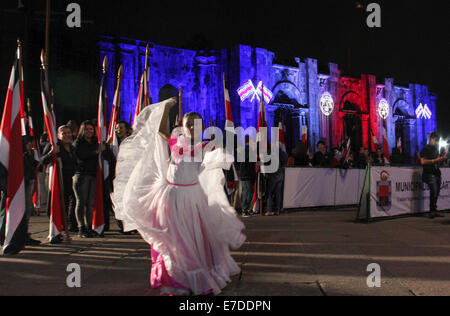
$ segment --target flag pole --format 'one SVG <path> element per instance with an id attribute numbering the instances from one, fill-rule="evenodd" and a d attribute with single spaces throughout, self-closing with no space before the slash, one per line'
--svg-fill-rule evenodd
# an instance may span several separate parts
<path id="1" fill-rule="evenodd" d="M 19 54 L 18 66 L 19 65 L 18 69 L 19 75 L 19 84 L 20 94 L 19 92 L 20 100 L 20 112 L 21 132 L 22 136 L 26 135 L 25 119 L 24 104 L 25 104 L 23 87 L 24 83 L 23 78 L 23 64 L 22 45 L 20 39 L 17 39 L 17 42 Z"/>
<path id="2" fill-rule="evenodd" d="M 56 159 L 56 170 L 58 174 L 60 189 L 61 210 L 64 227 L 65 234 L 62 239 L 70 244 L 71 241 L 70 235 L 68 229 L 68 224 L 66 216 L 66 209 L 64 197 L 64 189 L 62 175 L 62 167 L 60 159 Z M 46 58 L 43 49 L 41 52 L 41 64 L 45 74 L 44 82 L 45 93 L 48 97 L 49 94 L 48 67 Z M 52 117 L 54 113 L 53 110 L 53 101 L 52 99 L 51 104 Z M 49 139 L 51 137 L 52 131 L 48 130 Z M 53 88 L 52 90 L 52 98 L 53 96 Z M 54 123 L 56 124 L 56 121 Z"/>
<path id="3" fill-rule="evenodd" d="M 263 202 L 262 198 L 263 198 L 261 181 L 262 183 L 261 174 L 261 168 L 259 168 L 258 183 L 258 194 L 260 198 L 259 200 L 260 208 L 260 216 L 263 216 Z M 265 114 L 264 95 L 264 84 L 262 84 L 261 93 L 260 113 L 261 123 L 262 123 L 263 116 L 262 116 L 264 113 L 264 120 L 266 120 Z M 261 152 L 261 140 L 260 143 L 259 149 Z M 267 125 L 265 121 L 265 124 L 267 129 Z M 260 159 L 260 163 L 262 164 L 262 162 Z"/>
<path id="4" fill-rule="evenodd" d="M 178 118 L 178 125 L 181 126 L 182 124 L 182 95 L 183 95 L 182 91 L 182 87 L 180 87 L 179 94 L 179 101 Z"/>
<path id="5" fill-rule="evenodd" d="M 50 0 L 46 0 L 46 13 L 45 40 L 45 60 L 47 63 L 46 67 L 47 66 L 48 67 L 49 58 L 50 46 L 49 42 L 50 40 L 50 21 L 51 9 L 51 5 Z"/>

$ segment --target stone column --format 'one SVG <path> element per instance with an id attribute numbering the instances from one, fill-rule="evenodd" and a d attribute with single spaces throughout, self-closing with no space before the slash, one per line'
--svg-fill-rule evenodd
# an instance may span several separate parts
<path id="1" fill-rule="evenodd" d="M 309 123 L 308 133 L 309 141 L 309 147 L 314 148 L 315 144 L 312 143 L 313 139 L 313 133 L 315 133 L 317 142 L 320 134 L 319 125 L 319 115 L 320 111 L 319 107 L 318 90 L 318 71 L 317 60 L 309 58 L 307 58 L 305 63 L 306 65 L 306 74 L 307 92 L 309 111 L 308 123 Z"/>
<path id="2" fill-rule="evenodd" d="M 384 93 L 384 97 L 387 101 L 389 105 L 389 115 L 387 119 L 387 128 L 389 148 L 391 149 L 395 147 L 396 147 L 395 123 L 394 120 L 394 111 L 395 109 L 393 108 L 395 100 L 394 89 L 394 79 L 390 78 L 386 78 L 385 81 Z"/>

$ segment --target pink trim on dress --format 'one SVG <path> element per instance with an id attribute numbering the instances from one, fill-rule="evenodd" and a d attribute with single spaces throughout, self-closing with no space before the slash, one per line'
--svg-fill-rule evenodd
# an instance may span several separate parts
<path id="1" fill-rule="evenodd" d="M 178 283 L 170 277 L 165 267 L 163 256 L 151 247 L 151 261 L 152 263 L 151 268 L 150 281 L 152 288 L 157 289 L 164 287 L 168 287 L 180 289 L 184 290 L 189 291 L 189 289 Z"/>
<path id="2" fill-rule="evenodd" d="M 176 184 L 172 183 L 168 180 L 166 178 L 167 183 L 174 186 L 186 187 L 190 187 L 198 185 L 198 182 L 193 184 Z"/>

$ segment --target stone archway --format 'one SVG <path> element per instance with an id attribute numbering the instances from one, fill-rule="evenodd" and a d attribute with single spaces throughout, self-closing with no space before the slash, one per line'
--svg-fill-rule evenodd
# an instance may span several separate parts
<path id="1" fill-rule="evenodd" d="M 279 122 L 281 122 L 285 125 L 286 131 L 285 139 L 288 152 L 296 145 L 297 141 L 301 140 L 301 132 L 303 124 L 308 125 L 308 105 L 301 105 L 301 96 L 300 91 L 296 85 L 292 82 L 284 79 L 276 84 L 273 89 L 274 98 L 270 105 L 273 110 L 273 118 L 274 126 L 278 126 Z"/>
<path id="2" fill-rule="evenodd" d="M 414 161 L 413 157 L 415 153 L 413 152 L 412 147 L 414 147 L 414 135 L 412 135 L 412 131 L 416 123 L 416 117 L 412 114 L 409 105 L 402 97 L 394 102 L 393 108 L 393 116 L 395 127 L 395 142 L 394 146 L 397 147 L 398 140 L 400 140 L 402 145 L 402 151 L 407 163 L 413 163 Z"/>

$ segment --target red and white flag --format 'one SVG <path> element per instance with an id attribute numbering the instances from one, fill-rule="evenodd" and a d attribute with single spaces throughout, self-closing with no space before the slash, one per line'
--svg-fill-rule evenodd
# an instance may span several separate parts
<path id="1" fill-rule="evenodd" d="M 399 137 L 397 141 L 397 148 L 401 153 L 402 151 L 402 141 L 400 137 Z"/>
<path id="2" fill-rule="evenodd" d="M 267 124 L 265 108 L 264 102 L 264 98 L 260 98 L 260 108 L 258 120 L 257 132 L 257 136 L 256 138 L 260 153 L 268 151 L 266 149 L 261 147 L 267 145 Z M 261 169 L 260 167 L 257 176 L 257 180 L 255 184 L 255 188 L 254 195 L 252 203 L 252 210 L 255 212 L 260 211 L 260 200 L 262 199 L 263 195 L 261 188 Z M 264 140 L 266 144 L 262 143 Z M 263 135 L 264 132 L 266 135 Z M 261 163 L 261 156 L 260 161 Z"/>
<path id="3" fill-rule="evenodd" d="M 229 94 L 229 91 L 227 87 L 225 77 L 225 73 L 223 73 L 223 83 L 224 91 L 225 111 L 226 115 L 225 130 L 231 133 L 235 133 L 234 127 L 234 123 L 232 113 L 231 102 Z M 228 181 L 227 184 L 226 188 L 227 190 L 227 194 L 230 195 L 234 192 L 236 188 L 235 184 L 239 181 L 235 167 L 234 162 L 231 166 L 233 173 L 233 181 Z"/>
<path id="4" fill-rule="evenodd" d="M 351 150 L 351 140 L 352 139 L 348 138 L 347 143 L 342 156 L 341 160 L 342 164 L 343 162 L 347 162 L 349 159 L 350 154 Z"/>
<path id="5" fill-rule="evenodd" d="M 285 128 L 283 123 L 281 121 L 279 124 L 279 139 L 280 149 L 283 151 L 287 154 L 285 139 Z"/>
<path id="6" fill-rule="evenodd" d="M 49 237 L 49 241 L 61 234 L 63 223 L 63 213 L 64 207 L 62 199 L 62 187 L 61 178 L 62 172 L 60 159 L 54 159 L 49 165 L 49 197 L 50 195 L 49 204 L 50 216 Z M 57 137 L 55 116 L 52 108 L 48 108 L 47 97 L 48 92 L 45 87 L 46 78 L 45 69 L 41 68 L 41 93 L 45 125 L 48 133 L 48 138 L 52 147 L 56 146 L 58 141 Z"/>
<path id="7" fill-rule="evenodd" d="M 301 132 L 302 130 L 302 133 L 301 138 L 302 136 L 302 141 L 307 147 L 307 141 L 308 129 L 306 119 L 303 122 Z"/>
<path id="8" fill-rule="evenodd" d="M 0 130 L 0 167 L 5 169 L 8 173 L 6 199 L 6 215 L 4 249 L 9 246 L 14 235 L 25 215 L 25 195 L 24 172 L 23 154 L 22 133 L 22 114 L 24 111 L 24 104 L 23 81 L 21 65 L 20 45 L 17 49 L 15 61 L 11 72 L 3 113 Z"/>
<path id="9" fill-rule="evenodd" d="M 147 45 L 146 51 L 145 62 L 145 66 L 144 71 L 141 77 L 138 97 L 135 112 L 133 123 L 131 124 L 132 128 L 135 128 L 136 120 L 136 118 L 144 108 L 148 106 L 150 102 L 149 101 L 149 91 L 148 87 L 149 73 L 148 62 L 149 50 L 149 46 Z"/>
<path id="10" fill-rule="evenodd" d="M 263 139 L 263 135 L 262 133 L 264 129 L 262 128 L 266 128 L 265 131 L 266 134 L 265 137 L 267 141 L 267 125 L 265 107 L 264 102 L 264 98 L 261 98 L 260 101 L 260 110 L 258 119 L 257 134 L 256 140 L 257 142 L 261 142 Z"/>
<path id="11" fill-rule="evenodd" d="M 104 193 L 103 189 L 104 181 L 109 175 L 109 165 L 105 164 L 102 153 L 100 153 L 98 157 L 97 163 L 96 186 L 95 184 L 94 202 L 92 222 L 92 229 L 100 235 L 102 234 L 105 226 L 104 209 Z M 105 84 L 106 75 L 105 62 L 104 63 L 104 68 L 103 75 L 101 80 L 99 96 L 98 113 L 97 136 L 99 144 L 105 144 L 106 142 L 107 132 L 105 116 L 106 93 Z M 105 170 L 107 173 L 103 174 Z"/>
<path id="12" fill-rule="evenodd" d="M 390 163 L 390 157 L 388 141 L 387 134 L 386 120 L 383 120 L 383 152 L 386 163 Z"/>
<path id="13" fill-rule="evenodd" d="M 427 104 L 425 104 L 423 108 L 423 116 L 428 119 L 431 119 L 432 114 L 430 109 L 429 108 Z"/>
<path id="14" fill-rule="evenodd" d="M 256 91 L 254 86 L 251 80 L 249 80 L 244 84 L 237 90 L 238 94 L 239 95 L 242 102 L 246 100 L 247 98 L 252 97 L 252 101 L 253 101 Z"/>
<path id="15" fill-rule="evenodd" d="M 372 129 L 370 129 L 372 136 L 373 142 L 376 150 L 378 148 L 379 144 L 377 139 Z"/>
<path id="16" fill-rule="evenodd" d="M 224 93 L 225 107 L 226 119 L 225 126 L 225 130 L 229 130 L 230 132 L 234 133 L 234 123 L 232 113 L 231 103 L 230 98 L 229 91 L 226 84 L 225 77 L 225 73 L 223 73 L 223 79 Z"/>
<path id="17" fill-rule="evenodd" d="M 259 100 L 262 96 L 263 97 L 265 102 L 269 104 L 273 97 L 273 93 L 266 87 L 262 84 L 262 80 L 258 85 L 256 90 L 256 94 Z"/>
<path id="18" fill-rule="evenodd" d="M 116 89 L 113 102 L 113 108 L 111 114 L 110 124 L 108 130 L 108 137 L 111 141 L 110 147 L 113 154 L 117 159 L 119 149 L 119 145 L 116 133 L 115 132 L 115 128 L 118 117 L 118 114 L 120 110 L 121 93 L 120 89 L 121 85 L 121 80 L 123 69 L 121 65 L 118 72 L 118 80 Z"/>

